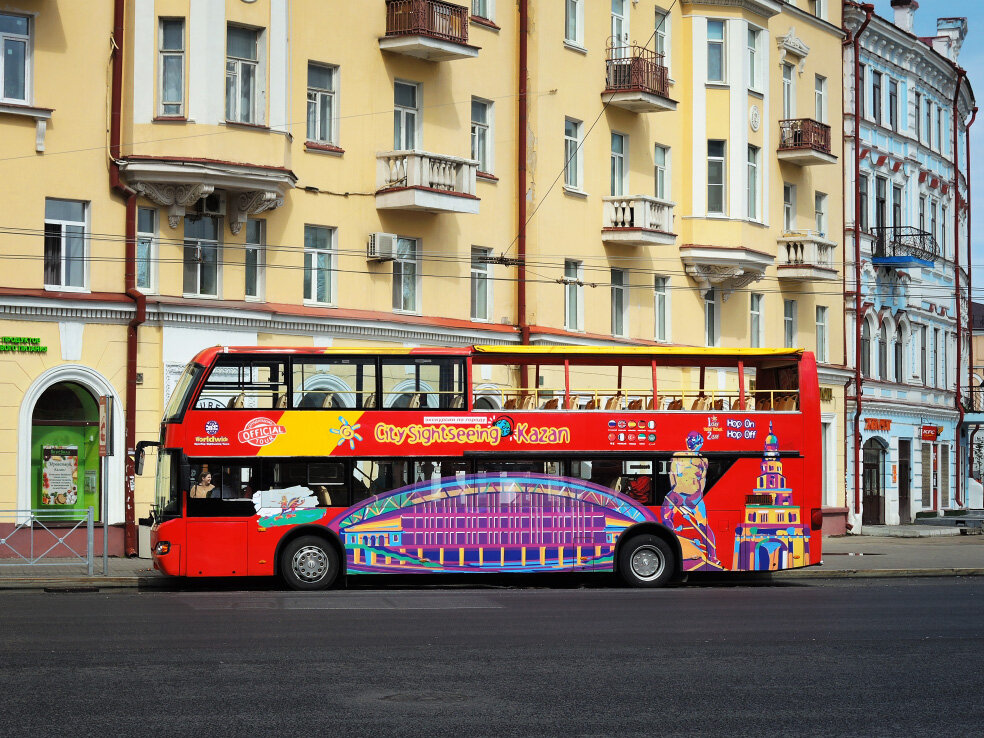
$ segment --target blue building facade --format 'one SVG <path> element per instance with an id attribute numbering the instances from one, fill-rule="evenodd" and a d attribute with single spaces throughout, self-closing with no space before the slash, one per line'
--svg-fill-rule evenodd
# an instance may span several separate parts
<path id="1" fill-rule="evenodd" d="M 957 60 L 967 32 L 966 18 L 939 18 L 936 37 L 920 38 L 913 34 L 916 1 L 892 0 L 895 17 L 891 20 L 874 15 L 858 38 L 860 71 L 855 79 L 854 44 L 845 45 L 845 214 L 846 330 L 849 365 L 859 365 L 863 376 L 859 414 L 853 380 L 846 401 L 848 522 L 855 533 L 866 525 L 910 523 L 917 514 L 938 514 L 964 506 L 969 455 L 967 437 L 959 426 L 956 384 L 968 385 L 969 321 L 967 295 L 968 235 L 966 193 L 966 135 L 974 104 L 971 86 Z M 866 19 L 863 6 L 845 1 L 844 22 L 853 35 Z M 856 277 L 855 224 L 860 230 L 860 285 Z M 857 320 L 855 290 L 860 292 L 861 313 Z M 855 95 L 860 96 L 860 119 L 855 119 Z M 860 176 L 855 177 L 855 157 L 860 156 Z M 857 415 L 860 443 L 852 430 Z M 956 150 L 953 139 L 953 122 L 957 123 Z M 860 193 L 860 209 L 855 208 L 855 194 Z"/>

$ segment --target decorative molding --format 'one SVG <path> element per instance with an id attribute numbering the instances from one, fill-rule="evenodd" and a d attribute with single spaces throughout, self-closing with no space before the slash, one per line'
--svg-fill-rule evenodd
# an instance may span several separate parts
<path id="1" fill-rule="evenodd" d="M 139 182 L 134 184 L 135 190 L 156 204 L 168 208 L 168 221 L 171 228 L 176 229 L 185 213 L 186 208 L 194 204 L 200 199 L 210 194 L 215 190 L 213 186 L 200 183 L 185 185 L 176 185 L 154 182 Z"/>
<path id="2" fill-rule="evenodd" d="M 779 66 L 782 67 L 786 60 L 787 54 L 791 54 L 799 58 L 798 73 L 802 76 L 805 66 L 805 61 L 810 49 L 803 41 L 796 36 L 794 28 L 791 27 L 786 35 L 777 37 L 776 41 L 779 51 Z"/>
<path id="3" fill-rule="evenodd" d="M 760 111 L 757 105 L 752 105 L 749 114 L 749 121 L 750 127 L 753 132 L 757 132 L 759 130 L 761 122 Z"/>
<path id="4" fill-rule="evenodd" d="M 228 213 L 230 230 L 234 234 L 238 234 L 249 215 L 256 215 L 268 210 L 283 206 L 284 202 L 284 195 L 274 190 L 254 190 L 239 194 L 228 206 Z"/>

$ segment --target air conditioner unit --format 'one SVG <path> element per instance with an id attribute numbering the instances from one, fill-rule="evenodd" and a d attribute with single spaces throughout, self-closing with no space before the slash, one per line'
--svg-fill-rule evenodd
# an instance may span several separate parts
<path id="1" fill-rule="evenodd" d="M 397 248 L 397 238 L 396 234 L 376 232 L 370 234 L 367 249 L 367 259 L 371 261 L 386 261 L 395 259 Z"/>
<path id="2" fill-rule="evenodd" d="M 204 216 L 217 217 L 221 217 L 226 215 L 226 203 L 224 193 L 214 192 L 198 200 L 196 204 L 196 209 L 197 213 Z"/>

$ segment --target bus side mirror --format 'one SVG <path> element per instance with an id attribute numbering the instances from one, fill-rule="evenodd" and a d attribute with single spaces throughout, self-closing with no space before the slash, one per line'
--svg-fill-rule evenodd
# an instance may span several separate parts
<path id="1" fill-rule="evenodd" d="M 134 470 L 136 475 L 139 476 L 143 474 L 145 455 L 145 448 L 149 446 L 159 447 L 161 444 L 156 441 L 139 441 L 136 446 L 134 462 Z"/>

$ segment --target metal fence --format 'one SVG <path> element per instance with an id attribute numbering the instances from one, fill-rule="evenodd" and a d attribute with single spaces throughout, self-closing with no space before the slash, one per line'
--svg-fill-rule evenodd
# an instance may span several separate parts
<path id="1" fill-rule="evenodd" d="M 0 533 L 0 568 L 18 566 L 52 566 L 85 565 L 89 576 L 93 576 L 94 556 L 94 509 L 91 505 L 80 518 L 78 510 L 55 511 L 38 509 L 20 510 L 0 510 L 0 532 L 12 524 L 12 529 L 5 533 Z"/>

